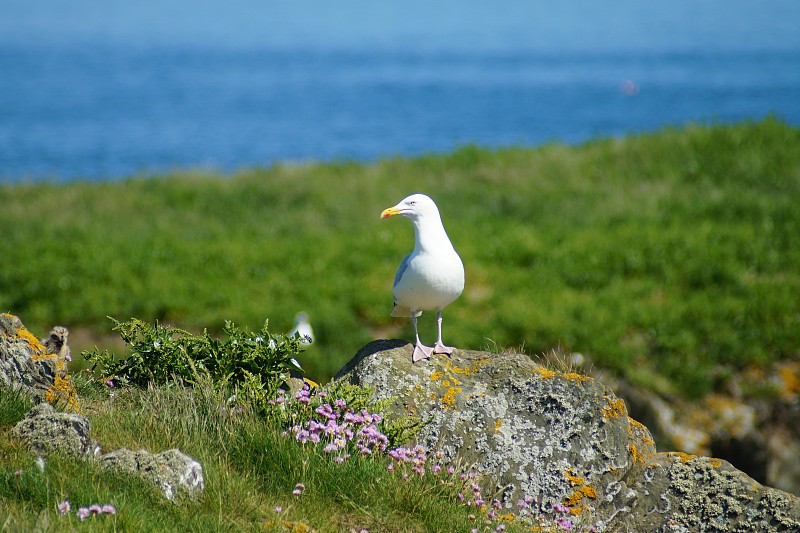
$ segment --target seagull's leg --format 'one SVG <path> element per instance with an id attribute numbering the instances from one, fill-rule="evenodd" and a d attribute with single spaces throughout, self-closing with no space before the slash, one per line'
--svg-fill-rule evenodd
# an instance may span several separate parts
<path id="1" fill-rule="evenodd" d="M 449 355 L 452 354 L 455 348 L 446 346 L 443 344 L 442 337 L 442 310 L 439 310 L 437 314 L 437 323 L 438 333 L 437 340 L 433 348 L 433 353 L 440 353 Z"/>
<path id="2" fill-rule="evenodd" d="M 412 355 L 412 363 L 415 363 L 420 360 L 425 359 L 429 359 L 433 350 L 429 347 L 425 346 L 421 343 L 418 332 L 417 323 L 417 318 L 416 313 L 413 309 L 411 313 L 412 317 L 412 322 L 414 326 L 416 339 L 416 343 Z"/>

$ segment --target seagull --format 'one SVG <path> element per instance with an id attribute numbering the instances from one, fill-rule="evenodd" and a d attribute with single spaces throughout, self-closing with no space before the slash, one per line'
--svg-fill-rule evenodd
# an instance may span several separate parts
<path id="1" fill-rule="evenodd" d="M 48 337 L 39 341 L 45 346 L 47 354 L 55 354 L 69 362 L 72 360 L 68 341 L 69 332 L 67 328 L 62 326 L 56 326 L 51 331 Z"/>
<path id="2" fill-rule="evenodd" d="M 300 312 L 296 314 L 295 319 L 294 328 L 290 336 L 299 336 L 301 340 L 301 348 L 305 349 L 314 342 L 314 334 L 310 324 L 308 314 L 305 312 Z"/>
<path id="3" fill-rule="evenodd" d="M 461 260 L 451 243 L 442 224 L 438 208 L 431 198 L 423 194 L 413 194 L 399 202 L 396 206 L 385 209 L 381 214 L 381 219 L 397 215 L 401 215 L 411 220 L 415 230 L 415 243 L 413 251 L 404 258 L 397 271 L 393 285 L 394 307 L 390 316 L 399 317 L 411 317 L 415 330 L 416 342 L 412 355 L 412 362 L 430 358 L 432 353 L 452 354 L 454 348 L 445 346 L 442 340 L 442 309 L 456 299 L 462 293 L 464 286 L 464 268 Z M 417 327 L 417 317 L 421 315 L 423 310 L 437 310 L 437 321 L 438 335 L 435 345 L 431 348 L 421 343 Z"/>

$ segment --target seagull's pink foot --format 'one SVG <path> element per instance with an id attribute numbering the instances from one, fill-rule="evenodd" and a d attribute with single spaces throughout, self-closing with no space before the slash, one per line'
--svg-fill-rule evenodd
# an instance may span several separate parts
<path id="1" fill-rule="evenodd" d="M 432 348 L 425 346 L 420 343 L 417 343 L 414 348 L 412 355 L 412 363 L 415 363 L 423 359 L 430 359 L 432 352 L 433 352 Z"/>
<path id="2" fill-rule="evenodd" d="M 433 353 L 443 354 L 450 355 L 454 352 L 456 348 L 452 347 L 445 346 L 441 341 L 437 341 L 433 348 Z"/>

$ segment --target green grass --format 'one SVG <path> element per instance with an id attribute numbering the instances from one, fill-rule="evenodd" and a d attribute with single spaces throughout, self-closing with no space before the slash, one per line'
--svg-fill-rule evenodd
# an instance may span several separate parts
<path id="1" fill-rule="evenodd" d="M 23 414 L 24 398 L 4 393 L 0 398 L 0 529 L 14 531 L 200 531 L 288 531 L 285 521 L 299 525 L 293 531 L 308 531 L 300 525 L 325 533 L 356 530 L 438 532 L 467 531 L 475 524 L 468 515 L 481 513 L 458 502 L 457 493 L 463 484 L 456 475 L 414 476 L 404 479 L 399 470 L 388 472 L 388 458 L 382 455 L 366 458 L 356 456 L 340 465 L 316 448 L 282 435 L 283 426 L 253 415 L 251 410 L 231 411 L 224 393 L 202 379 L 192 389 L 175 385 L 102 390 L 78 376 L 83 412 L 91 421 L 93 435 L 107 451 L 121 447 L 159 451 L 176 446 L 202 463 L 206 489 L 197 499 L 165 500 L 156 488 L 130 476 L 110 473 L 87 461 L 54 457 L 46 459 L 43 472 L 35 464 L 35 457 L 7 434 L 10 428 Z M 116 514 L 91 517 L 81 524 L 75 510 L 94 503 L 115 505 Z M 73 507 L 68 516 L 59 516 L 58 505 L 67 498 Z M 291 494 L 298 482 L 306 486 L 300 497 Z M 514 524 L 508 531 L 523 531 L 522 525 Z M 277 505 L 284 510 L 276 515 Z"/>
<path id="2" fill-rule="evenodd" d="M 397 265 L 413 244 L 412 226 L 403 219 L 379 220 L 379 212 L 414 191 L 426 192 L 438 202 L 446 228 L 466 266 L 466 293 L 444 311 L 445 341 L 460 347 L 478 349 L 488 344 L 523 346 L 535 355 L 558 345 L 589 355 L 595 362 L 641 382 L 665 376 L 676 390 L 699 395 L 710 388 L 721 367 L 735 369 L 800 356 L 800 130 L 772 118 L 755 123 L 685 127 L 618 139 L 603 139 L 573 147 L 562 145 L 491 150 L 468 146 L 449 154 L 387 159 L 371 164 L 340 162 L 250 169 L 231 176 L 185 173 L 104 183 L 34 184 L 0 186 L 0 258 L 0 310 L 13 312 L 41 336 L 56 323 L 100 337 L 113 326 L 105 317 L 156 319 L 182 328 L 221 330 L 226 319 L 255 330 L 268 318 L 271 332 L 289 331 L 296 311 L 309 311 L 318 341 L 301 359 L 311 378 L 326 382 L 362 345 L 375 337 L 413 337 L 406 320 L 391 318 L 391 285 Z M 422 339 L 431 343 L 435 335 L 435 318 L 426 312 L 421 321 Z"/>

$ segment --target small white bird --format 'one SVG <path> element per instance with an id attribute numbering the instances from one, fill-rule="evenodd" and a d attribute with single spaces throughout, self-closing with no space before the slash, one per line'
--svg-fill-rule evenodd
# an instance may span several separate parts
<path id="1" fill-rule="evenodd" d="M 305 312 L 298 312 L 295 317 L 294 327 L 291 334 L 293 336 L 299 336 L 301 339 L 301 347 L 305 349 L 314 342 L 314 333 L 309 321 L 309 315 Z"/>
<path id="2" fill-rule="evenodd" d="M 430 358 L 431 353 L 451 354 L 455 348 L 445 346 L 442 340 L 442 309 L 456 299 L 462 293 L 464 286 L 464 270 L 462 262 L 445 232 L 437 206 L 431 198 L 423 194 L 414 194 L 404 199 L 395 206 L 385 209 L 381 214 L 381 219 L 397 215 L 401 215 L 411 220 L 415 229 L 415 245 L 413 251 L 403 259 L 396 274 L 393 287 L 394 307 L 391 316 L 400 317 L 410 316 L 415 330 L 416 342 L 412 357 L 412 362 Z M 423 345 L 420 340 L 417 325 L 417 318 L 423 310 L 437 310 L 437 321 L 438 333 L 437 340 L 433 348 Z"/>

